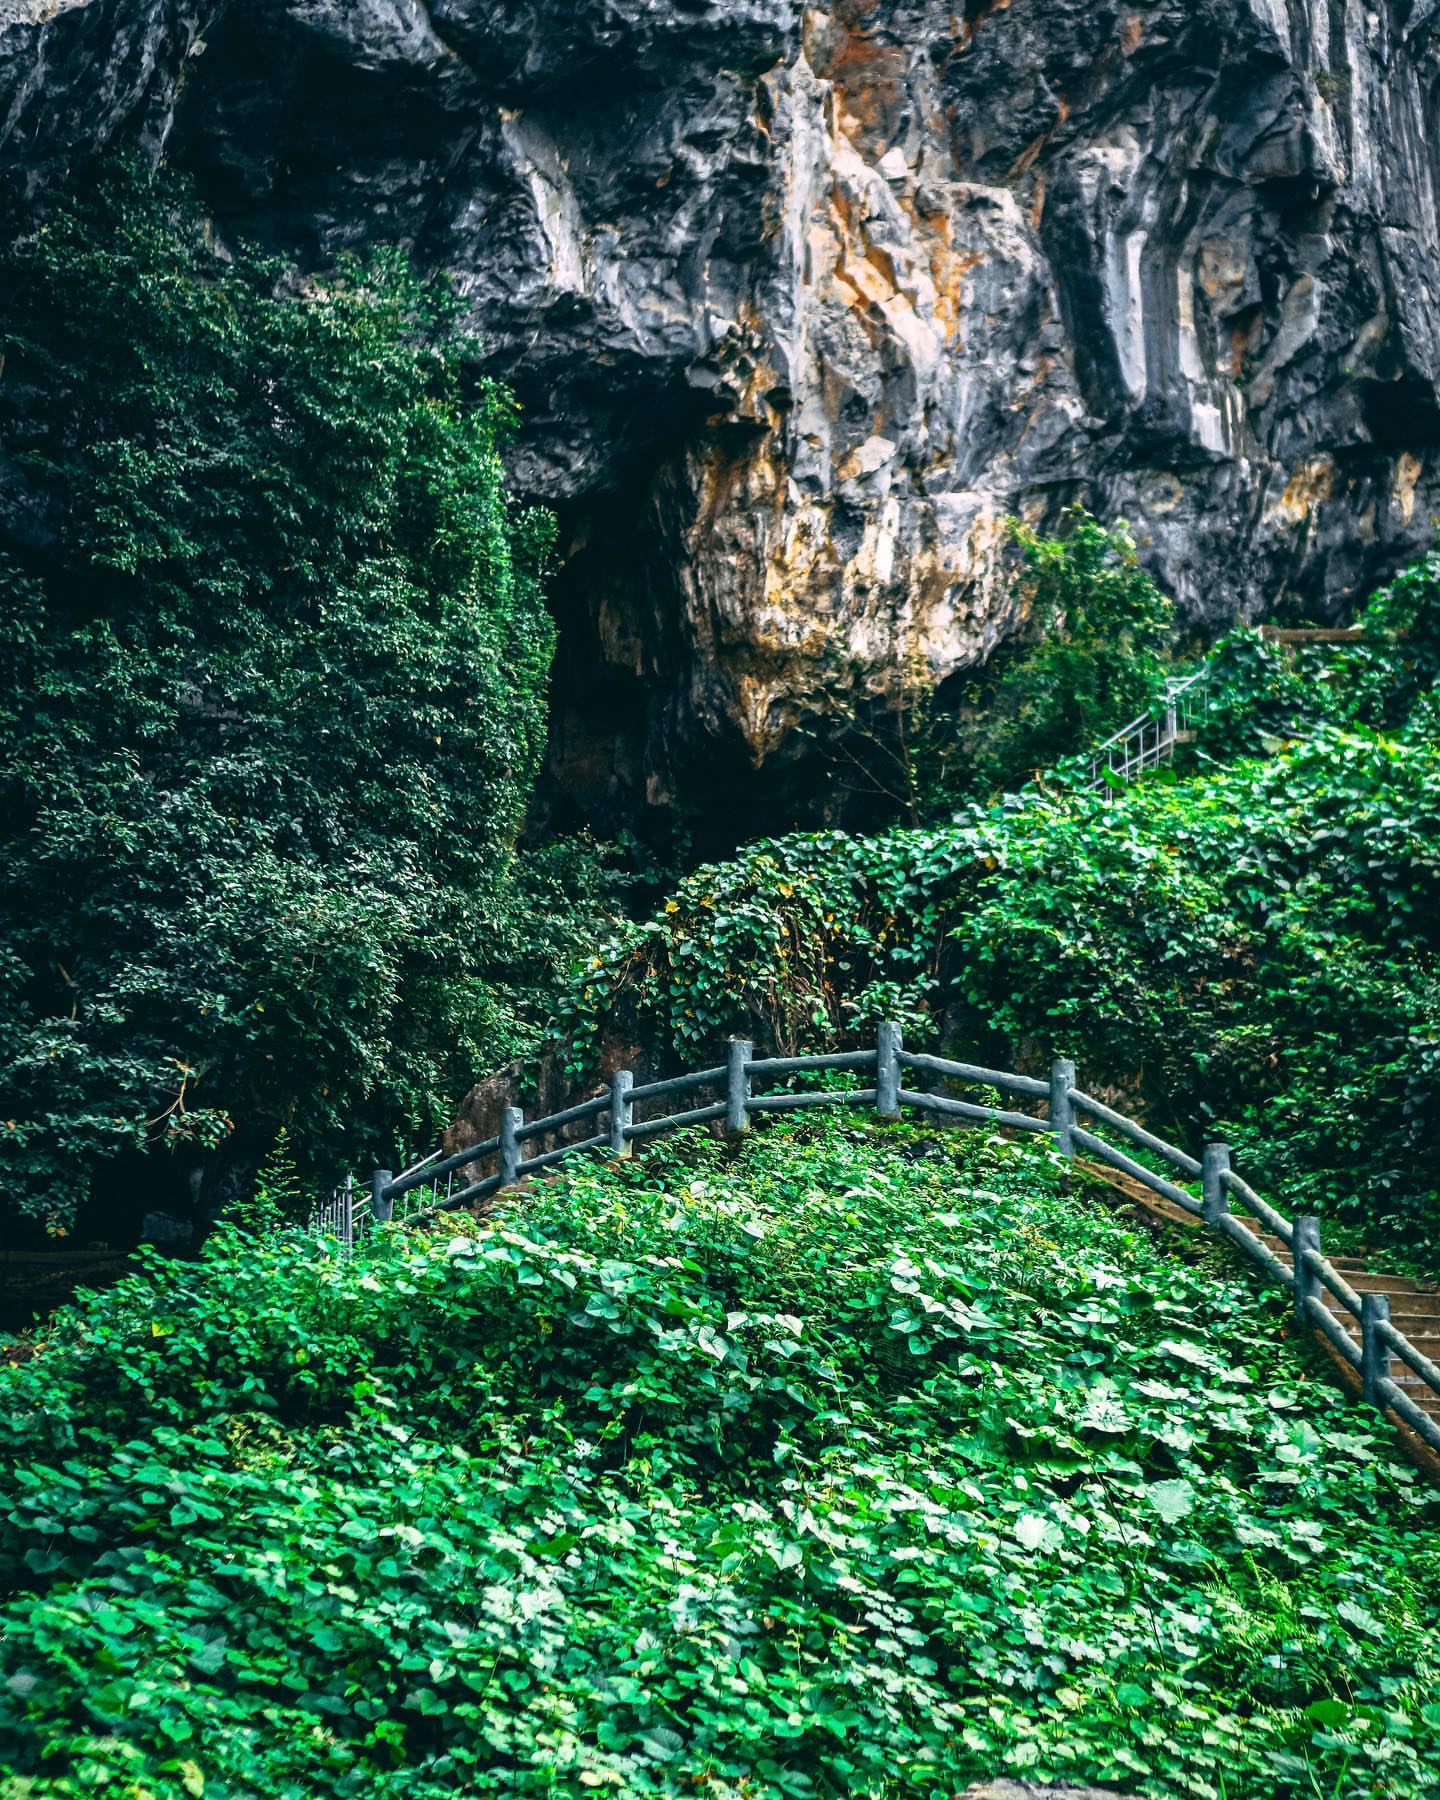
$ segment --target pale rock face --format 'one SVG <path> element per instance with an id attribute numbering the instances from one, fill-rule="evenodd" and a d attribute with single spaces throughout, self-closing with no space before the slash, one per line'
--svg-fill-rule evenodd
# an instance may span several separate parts
<path id="1" fill-rule="evenodd" d="M 827 750 L 855 712 L 974 667 L 1015 624 L 1001 570 L 1007 514 L 1048 522 L 1073 498 L 1132 523 L 1147 564 L 1197 626 L 1256 616 L 1291 598 L 1333 616 L 1429 541 L 1440 502 L 1439 6 L 1432 0 L 1016 0 L 595 0 L 0 0 L 0 162 L 38 189 L 78 147 L 131 137 L 190 166 L 222 229 L 256 232 L 319 265 L 340 247 L 394 237 L 454 275 L 527 417 L 511 463 L 517 486 L 560 507 L 568 557 L 556 595 L 563 628 L 550 793 L 554 808 L 606 819 L 685 799 L 768 823 L 816 801 Z"/>

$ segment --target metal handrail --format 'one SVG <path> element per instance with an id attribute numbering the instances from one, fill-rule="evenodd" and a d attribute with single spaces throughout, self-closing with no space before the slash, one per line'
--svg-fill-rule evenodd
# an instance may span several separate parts
<path id="1" fill-rule="evenodd" d="M 397 1179 L 406 1178 L 417 1174 L 428 1168 L 442 1157 L 442 1151 L 437 1148 L 404 1169 Z"/>
<path id="2" fill-rule="evenodd" d="M 1209 665 L 1204 665 L 1186 677 L 1167 677 L 1160 702 L 1163 707 L 1167 708 L 1191 689 L 1209 678 Z M 1096 758 L 1156 717 L 1153 704 L 1151 710 L 1121 728 L 1095 748 L 1093 754 Z"/>
<path id="3" fill-rule="evenodd" d="M 1108 774 L 1117 774 L 1128 780 L 1169 760 L 1181 739 L 1182 730 L 1194 722 L 1197 710 L 1209 710 L 1210 665 L 1204 664 L 1186 677 L 1168 677 L 1161 694 L 1146 713 L 1123 726 L 1091 753 L 1088 787 L 1098 790 L 1109 787 Z M 1204 708 L 1196 707 L 1203 698 Z"/>
<path id="4" fill-rule="evenodd" d="M 1365 1400 L 1393 1412 L 1433 1448 L 1440 1449 L 1440 1428 L 1390 1376 L 1390 1356 L 1397 1355 L 1411 1372 L 1407 1379 L 1440 1396 L 1440 1370 L 1390 1322 L 1385 1296 L 1358 1293 L 1320 1251 L 1318 1219 L 1288 1220 L 1231 1170 L 1229 1147 L 1211 1142 L 1200 1161 L 1078 1088 L 1074 1063 L 1057 1060 L 1048 1080 L 904 1049 L 899 1025 L 881 1023 L 874 1049 L 811 1056 L 755 1057 L 750 1041 L 731 1039 L 724 1063 L 635 1087 L 630 1071 L 617 1071 L 605 1091 L 551 1115 L 526 1122 L 520 1108 L 505 1108 L 498 1135 L 448 1155 L 438 1149 L 397 1175 L 377 1170 L 365 1191 L 350 1176 L 314 1213 L 310 1227 L 350 1251 L 361 1230 L 392 1222 L 413 1223 L 494 1195 L 524 1177 L 552 1168 L 572 1156 L 602 1151 L 625 1158 L 634 1144 L 682 1127 L 724 1120 L 730 1135 L 745 1132 L 753 1116 L 823 1107 L 873 1107 L 883 1119 L 896 1119 L 907 1109 L 1006 1130 L 1050 1134 L 1060 1155 L 1071 1160 L 1080 1149 L 1132 1178 L 1232 1243 L 1279 1286 L 1293 1293 L 1297 1313 L 1361 1373 Z M 1045 1113 L 1029 1113 L 901 1085 L 906 1070 L 946 1082 L 1049 1101 Z M 873 1071 L 873 1086 L 756 1094 L 753 1083 L 799 1074 Z M 639 1121 L 633 1112 L 638 1101 L 690 1094 L 705 1087 L 723 1089 L 722 1099 Z M 523 1158 L 520 1146 L 591 1119 L 606 1124 L 583 1138 Z M 1115 1133 L 1177 1174 L 1170 1179 L 1079 1122 L 1081 1115 Z M 1232 1211 L 1232 1200 L 1243 1206 L 1292 1252 L 1289 1267 L 1248 1222 Z M 1323 1288 L 1362 1323 L 1359 1349 L 1323 1300 Z M 497 1172 L 455 1189 L 455 1174 L 493 1156 Z M 428 1188 L 433 1199 L 396 1220 L 395 1201 Z M 1180 1183 L 1199 1177 L 1200 1198 Z"/>

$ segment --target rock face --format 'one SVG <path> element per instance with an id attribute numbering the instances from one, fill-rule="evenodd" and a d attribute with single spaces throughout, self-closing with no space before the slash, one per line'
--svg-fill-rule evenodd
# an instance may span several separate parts
<path id="1" fill-rule="evenodd" d="M 1429 540 L 1440 501 L 1439 5 L 1436 0 L 884 0 L 592 0 L 0 0 L 0 165 L 39 188 L 77 147 L 129 137 L 190 167 L 222 230 L 257 234 L 320 266 L 340 248 L 395 237 L 454 274 L 527 417 L 512 463 L 517 486 L 558 506 L 566 536 L 551 804 L 604 822 L 684 799 L 762 826 L 815 802 L 821 747 L 867 706 L 896 702 L 975 664 L 1013 625 L 996 571 L 1006 513 L 1050 520 L 1072 498 L 1131 521 L 1147 563 L 1198 627 L 1295 603 L 1329 617 Z"/>

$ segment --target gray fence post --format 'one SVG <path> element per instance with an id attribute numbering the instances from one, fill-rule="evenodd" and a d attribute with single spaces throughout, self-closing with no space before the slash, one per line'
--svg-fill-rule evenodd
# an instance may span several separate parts
<path id="1" fill-rule="evenodd" d="M 1070 1090 L 1075 1086 L 1076 1064 L 1070 1059 L 1057 1059 L 1052 1064 L 1050 1077 L 1049 1118 L 1057 1149 L 1064 1157 L 1073 1159 L 1075 1152 L 1073 1133 L 1075 1122 L 1074 1104 L 1070 1097 Z"/>
<path id="2" fill-rule="evenodd" d="M 377 1170 L 371 1176 L 371 1219 L 377 1224 L 384 1224 L 391 1220 L 393 1212 L 393 1200 L 385 1194 L 385 1190 L 393 1179 L 393 1173 L 388 1170 Z"/>
<path id="3" fill-rule="evenodd" d="M 612 1076 L 610 1086 L 609 1132 L 609 1149 L 616 1158 L 629 1157 L 633 1147 L 626 1134 L 632 1120 L 633 1104 L 630 1099 L 630 1091 L 634 1084 L 633 1072 L 627 1070 L 617 1070 Z"/>
<path id="4" fill-rule="evenodd" d="M 877 1035 L 876 1092 L 876 1109 L 880 1117 L 890 1119 L 898 1117 L 900 1110 L 899 1095 L 900 1079 L 899 1055 L 903 1040 L 900 1026 L 890 1020 L 879 1023 Z"/>
<path id="5" fill-rule="evenodd" d="M 520 1108 L 506 1106 L 501 1113 L 499 1156 L 499 1184 L 502 1188 L 513 1183 L 517 1179 L 520 1150 L 517 1134 L 523 1124 L 524 1115 Z"/>
<path id="6" fill-rule="evenodd" d="M 353 1250 L 354 1243 L 353 1174 L 347 1173 L 341 1191 L 341 1239 L 347 1254 Z"/>
<path id="7" fill-rule="evenodd" d="M 1388 1321 L 1390 1312 L 1389 1297 L 1383 1293 L 1367 1293 L 1361 1294 L 1362 1308 L 1361 1319 L 1363 1396 L 1366 1403 L 1383 1410 L 1385 1403 L 1382 1393 L 1382 1384 L 1390 1378 L 1390 1351 L 1379 1330 L 1381 1324 Z"/>
<path id="8" fill-rule="evenodd" d="M 1202 1173 L 1203 1217 L 1205 1224 L 1214 1228 L 1229 1210 L 1228 1197 L 1223 1178 L 1230 1168 L 1230 1147 L 1222 1142 L 1206 1143 L 1202 1153 Z"/>
<path id="9" fill-rule="evenodd" d="M 1305 1267 L 1305 1252 L 1309 1250 L 1320 1251 L 1320 1223 L 1316 1216 L 1305 1216 L 1295 1219 L 1293 1226 L 1293 1259 L 1295 1290 L 1295 1311 L 1300 1321 L 1308 1327 L 1311 1322 L 1311 1302 L 1319 1303 L 1321 1285 L 1319 1277 Z"/>
<path id="10" fill-rule="evenodd" d="M 753 1042 L 733 1037 L 728 1043 L 726 1086 L 726 1133 L 732 1136 L 743 1134 L 748 1128 L 747 1105 L 750 1095 L 750 1083 L 746 1065 L 753 1057 Z"/>

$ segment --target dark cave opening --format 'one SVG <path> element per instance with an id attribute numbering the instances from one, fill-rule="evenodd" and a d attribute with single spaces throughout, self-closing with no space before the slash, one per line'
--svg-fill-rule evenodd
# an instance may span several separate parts
<path id="1" fill-rule="evenodd" d="M 1396 450 L 1413 450 L 1416 446 L 1440 443 L 1440 403 L 1432 384 L 1418 375 L 1410 374 L 1391 381 L 1374 380 L 1363 384 L 1361 398 L 1364 421 L 1374 443 L 1380 447 Z"/>

